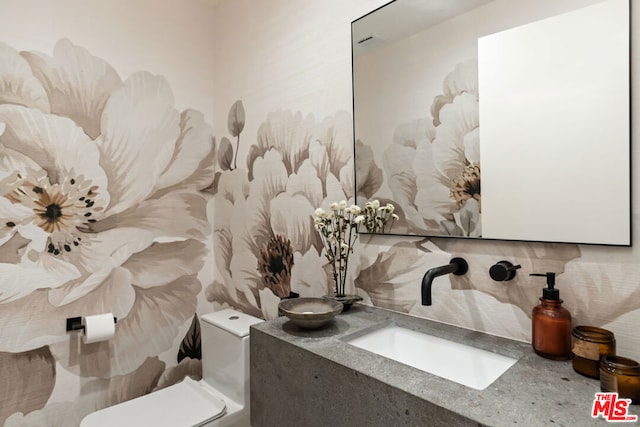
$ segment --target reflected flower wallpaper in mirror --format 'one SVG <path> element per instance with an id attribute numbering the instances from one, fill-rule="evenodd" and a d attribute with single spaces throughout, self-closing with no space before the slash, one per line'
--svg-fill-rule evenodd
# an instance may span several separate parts
<path id="1" fill-rule="evenodd" d="M 430 106 L 424 104 L 424 112 L 429 111 L 431 116 L 396 125 L 393 134 L 393 140 L 386 144 L 382 140 L 372 144 L 362 140 L 356 140 L 356 182 L 358 186 L 358 196 L 364 199 L 382 197 L 386 188 L 390 191 L 388 199 L 402 210 L 404 220 L 399 223 L 393 232 L 403 234 L 481 237 L 481 187 L 478 110 L 478 69 L 476 60 L 470 60 L 459 64 L 442 81 L 442 93 L 434 98 Z M 375 150 L 383 149 L 381 170 L 375 163 Z"/>

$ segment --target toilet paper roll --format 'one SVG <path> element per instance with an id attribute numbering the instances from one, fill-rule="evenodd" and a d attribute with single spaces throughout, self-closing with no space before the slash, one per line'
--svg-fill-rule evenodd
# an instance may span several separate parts
<path id="1" fill-rule="evenodd" d="M 105 313 L 102 314 L 84 317 L 82 321 L 84 328 L 83 342 L 87 344 L 99 342 L 107 340 L 113 337 L 115 333 L 115 323 L 113 313 Z"/>

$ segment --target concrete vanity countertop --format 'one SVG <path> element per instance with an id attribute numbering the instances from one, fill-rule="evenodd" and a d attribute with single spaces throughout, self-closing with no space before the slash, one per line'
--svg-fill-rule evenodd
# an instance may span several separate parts
<path id="1" fill-rule="evenodd" d="M 599 381 L 585 377 L 573 371 L 571 361 L 552 361 L 536 355 L 528 343 L 511 340 L 368 306 L 355 304 L 350 310 L 339 315 L 327 326 L 316 330 L 301 329 L 285 317 L 251 326 L 251 396 L 252 426 L 257 427 L 277 425 L 388 425 L 390 419 L 394 425 L 439 425 L 536 426 L 540 425 L 571 426 L 607 425 L 606 420 L 591 418 L 594 394 L 599 391 Z M 383 323 L 390 323 L 516 358 L 518 362 L 484 390 L 476 390 L 374 354 L 346 343 L 344 338 Z M 629 414 L 640 414 L 640 406 L 631 405 Z M 294 405 L 291 413 L 294 419 L 287 418 L 287 406 Z M 383 413 L 392 412 L 387 420 L 379 418 Z M 329 418 L 342 412 L 335 421 Z M 370 412 L 382 411 L 377 415 Z"/>

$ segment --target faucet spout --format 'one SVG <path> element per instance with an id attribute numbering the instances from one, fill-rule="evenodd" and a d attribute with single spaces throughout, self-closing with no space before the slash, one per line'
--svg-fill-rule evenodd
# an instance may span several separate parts
<path id="1" fill-rule="evenodd" d="M 426 305 L 428 306 L 432 305 L 432 293 L 431 291 L 433 280 L 437 277 L 448 274 L 461 275 L 465 274 L 468 270 L 468 264 L 465 259 L 458 257 L 451 259 L 449 264 L 432 268 L 427 271 L 423 278 L 421 288 L 422 305 Z"/>

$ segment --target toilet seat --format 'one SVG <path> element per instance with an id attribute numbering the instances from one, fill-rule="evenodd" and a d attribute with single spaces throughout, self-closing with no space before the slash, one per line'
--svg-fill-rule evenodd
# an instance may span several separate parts
<path id="1" fill-rule="evenodd" d="M 106 408 L 90 414 L 82 420 L 81 427 L 138 427 L 143 426 L 166 427 L 198 427 L 223 416 L 226 411 L 226 405 L 224 401 L 213 395 L 204 382 L 196 381 L 186 377 L 182 382 L 149 394 Z"/>

